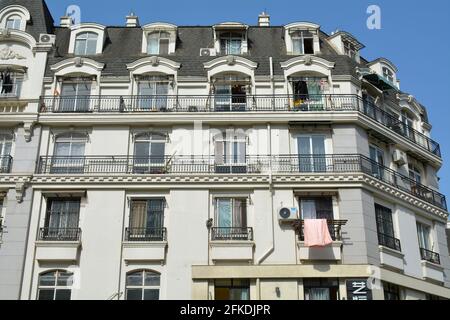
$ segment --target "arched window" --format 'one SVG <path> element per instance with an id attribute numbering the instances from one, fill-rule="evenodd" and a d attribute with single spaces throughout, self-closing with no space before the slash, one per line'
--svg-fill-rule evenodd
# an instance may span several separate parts
<path id="1" fill-rule="evenodd" d="M 63 270 L 54 271 L 43 273 L 39 275 L 38 292 L 38 300 L 71 300 L 71 289 L 73 282 L 73 273 L 68 272 Z"/>
<path id="2" fill-rule="evenodd" d="M 160 31 L 158 32 L 154 32 L 149 34 L 147 40 L 147 53 L 149 54 L 166 55 L 169 53 L 169 49 L 170 35 L 168 32 Z"/>
<path id="3" fill-rule="evenodd" d="M 126 289 L 125 300 L 159 300 L 160 282 L 160 274 L 150 270 L 142 270 L 133 272 L 127 274 L 126 279 Z"/>
<path id="4" fill-rule="evenodd" d="M 20 30 L 21 28 L 22 19 L 20 16 L 16 15 L 11 15 L 13 16 L 8 17 L 6 21 L 6 28 L 9 29 L 15 29 Z"/>
<path id="5" fill-rule="evenodd" d="M 85 32 L 77 35 L 75 42 L 75 49 L 74 51 L 76 55 L 95 55 L 97 52 L 97 48 L 98 34 L 93 32 Z"/>

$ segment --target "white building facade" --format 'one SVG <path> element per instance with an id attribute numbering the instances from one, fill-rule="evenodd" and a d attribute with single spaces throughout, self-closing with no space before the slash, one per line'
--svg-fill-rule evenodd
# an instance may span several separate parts
<path id="1" fill-rule="evenodd" d="M 335 300 L 359 298 L 352 287 L 367 280 L 374 284 L 361 299 L 427 299 L 450 298 L 450 262 L 446 235 L 447 209 L 445 197 L 439 191 L 437 173 L 442 164 L 439 144 L 432 140 L 426 110 L 413 96 L 400 91 L 396 65 L 383 57 L 369 63 L 359 55 L 364 46 L 347 31 L 328 35 L 315 24 L 302 22 L 270 27 L 267 15 L 261 15 L 257 27 L 231 21 L 207 27 L 178 26 L 165 23 L 151 23 L 140 27 L 137 17 L 129 15 L 125 27 L 108 27 L 93 23 L 74 25 L 64 16 L 58 28 L 49 23 L 55 40 L 43 54 L 44 64 L 23 59 L 32 68 L 41 67 L 39 91 L 25 107 L 27 119 L 32 118 L 33 137 L 34 151 L 27 153 L 29 170 L 0 174 L 7 204 L 3 214 L 7 229 L 0 252 L 1 263 L 8 264 L 7 249 L 18 191 L 24 190 L 22 202 L 28 204 L 23 237 L 16 232 L 18 241 L 23 241 L 24 262 L 20 274 L 20 299 L 244 299 Z M 304 220 L 326 218 L 333 243 L 325 248 L 306 248 L 303 234 Z M 1 117 L 1 126 L 19 129 L 20 111 L 10 110 Z M 15 141 L 10 147 L 16 165 L 16 150 L 23 148 Z M 12 184 L 23 175 L 27 179 L 24 185 Z"/>

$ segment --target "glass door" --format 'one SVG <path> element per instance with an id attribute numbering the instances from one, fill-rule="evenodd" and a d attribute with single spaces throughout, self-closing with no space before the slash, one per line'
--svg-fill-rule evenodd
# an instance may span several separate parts
<path id="1" fill-rule="evenodd" d="M 85 157 L 85 150 L 86 138 L 84 135 L 70 134 L 57 137 L 55 144 L 53 157 L 52 158 L 51 173 L 84 173 Z"/>
<path id="2" fill-rule="evenodd" d="M 216 215 L 215 222 L 216 230 L 214 236 L 214 240 L 248 240 L 246 210 L 246 199 L 224 198 L 218 198 L 216 201 Z"/>
<path id="3" fill-rule="evenodd" d="M 59 112 L 84 112 L 89 111 L 90 104 L 91 88 L 91 82 L 67 82 L 62 84 L 61 98 L 59 108 Z"/>
<path id="4" fill-rule="evenodd" d="M 136 138 L 134 154 L 134 173 L 164 173 L 165 167 L 165 148 L 166 138 L 164 135 L 156 133 L 152 133 L 150 134 L 146 134 L 139 136 Z"/>
<path id="5" fill-rule="evenodd" d="M 374 146 L 370 146 L 369 148 L 370 154 L 370 158 L 372 161 L 371 168 L 372 166 L 372 175 L 380 179 L 384 179 L 384 151 Z"/>
<path id="6" fill-rule="evenodd" d="M 312 136 L 299 136 L 297 139 L 297 144 L 299 160 L 299 172 L 326 172 L 327 170 L 326 158 L 325 145 L 325 136 L 319 135 L 314 135 Z"/>
<path id="7" fill-rule="evenodd" d="M 147 81 L 140 81 L 138 85 L 138 109 L 145 111 L 149 110 L 158 111 L 165 111 L 167 108 L 168 97 L 167 97 L 169 90 L 169 84 L 167 80 L 159 79 L 155 78 Z"/>
<path id="8" fill-rule="evenodd" d="M 128 233 L 128 240 L 143 241 L 162 241 L 164 237 L 164 209 L 165 199 L 151 199 L 147 200 L 132 200 L 130 221 Z"/>
<path id="9" fill-rule="evenodd" d="M 45 224 L 45 228 L 44 238 L 50 240 L 52 239 L 57 240 L 73 240 L 78 234 L 79 219 L 80 201 L 79 199 L 69 200 L 62 200 L 50 199 L 48 203 L 47 215 Z"/>

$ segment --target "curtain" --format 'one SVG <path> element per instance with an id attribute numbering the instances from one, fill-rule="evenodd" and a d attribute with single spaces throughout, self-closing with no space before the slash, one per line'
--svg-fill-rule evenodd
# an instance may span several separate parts
<path id="1" fill-rule="evenodd" d="M 310 291 L 310 300 L 330 300 L 330 292 L 329 288 L 311 288 Z"/>
<path id="2" fill-rule="evenodd" d="M 231 199 L 217 199 L 217 210 L 218 214 L 217 221 L 217 227 L 222 228 L 231 228 L 232 226 L 232 208 Z"/>
<path id="3" fill-rule="evenodd" d="M 131 206 L 130 228 L 145 228 L 147 224 L 147 202 L 145 201 L 132 201 Z"/>
<path id="4" fill-rule="evenodd" d="M 222 141 L 215 141 L 214 146 L 215 144 L 215 164 L 218 165 L 223 165 L 224 163 L 224 142 Z"/>

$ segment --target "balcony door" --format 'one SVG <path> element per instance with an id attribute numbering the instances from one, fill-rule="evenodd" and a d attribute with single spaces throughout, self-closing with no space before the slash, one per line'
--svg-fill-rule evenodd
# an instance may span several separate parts
<path id="1" fill-rule="evenodd" d="M 326 172 L 327 168 L 325 146 L 325 136 L 321 135 L 303 135 L 298 137 L 297 138 L 297 144 L 299 160 L 299 172 Z"/>
<path id="2" fill-rule="evenodd" d="M 375 203 L 375 208 L 376 220 L 378 236 L 379 244 L 392 249 L 399 251 L 401 250 L 399 241 L 395 237 L 394 227 L 393 220 L 392 211 L 391 209 Z"/>
<path id="3" fill-rule="evenodd" d="M 164 134 L 158 133 L 145 133 L 136 136 L 136 139 L 134 149 L 134 158 L 133 169 L 134 173 L 143 173 L 141 174 L 150 173 L 164 173 L 165 167 L 165 146 L 167 138 Z"/>
<path id="4" fill-rule="evenodd" d="M 248 240 L 247 223 L 247 214 L 246 199 L 242 198 L 217 198 L 215 201 L 216 210 L 215 225 L 215 234 L 213 235 L 213 239 L 218 240 Z"/>
<path id="5" fill-rule="evenodd" d="M 131 205 L 130 220 L 128 232 L 128 240 L 133 241 L 162 241 L 164 237 L 164 215 L 165 199 L 147 199 L 145 200 L 132 200 Z"/>
<path id="6" fill-rule="evenodd" d="M 167 77 L 156 77 L 147 77 L 139 81 L 138 86 L 138 109 L 142 111 L 163 111 L 167 109 L 167 104 L 168 100 L 167 96 L 169 91 L 169 81 Z"/>
<path id="7" fill-rule="evenodd" d="M 332 201 L 332 197 L 312 197 L 310 198 L 307 197 L 299 199 L 300 205 L 301 220 L 312 219 L 324 219 L 329 221 L 334 219 L 333 206 Z M 333 223 L 329 223 L 328 228 L 331 236 L 333 240 L 336 240 L 336 236 L 337 232 Z M 303 238 L 303 234 L 300 234 L 300 238 Z M 303 232 L 303 230 L 300 231 Z"/>
<path id="8" fill-rule="evenodd" d="M 220 137 L 215 141 L 215 171 L 218 173 L 247 173 L 246 152 L 246 137 L 237 136 L 233 136 L 224 138 Z"/>
<path id="9" fill-rule="evenodd" d="M 327 78 L 313 77 L 296 77 L 290 79 L 291 86 L 294 98 L 294 109 L 304 111 L 312 111 L 323 110 L 325 101 L 323 97 L 324 88 L 328 82 Z"/>
<path id="10" fill-rule="evenodd" d="M 23 74 L 17 73 L 13 73 L 9 71 L 1 71 L 0 74 L 0 97 L 18 97 L 20 94 L 21 89 L 23 80 Z"/>
<path id="11" fill-rule="evenodd" d="M 85 157 L 85 147 L 87 140 L 87 135 L 80 133 L 69 133 L 57 136 L 55 142 L 54 151 L 51 163 L 51 173 L 59 173 L 63 174 L 76 173 L 84 173 Z"/>
<path id="12" fill-rule="evenodd" d="M 85 112 L 90 111 L 91 91 L 91 81 L 81 81 L 77 82 L 65 82 L 62 84 L 60 105 L 59 106 L 59 112 Z"/>
<path id="13" fill-rule="evenodd" d="M 370 146 L 369 149 L 371 162 L 372 160 L 371 167 L 372 175 L 380 179 L 384 179 L 384 164 L 385 164 L 384 160 L 385 156 L 384 155 L 384 151 L 379 148 L 375 146 Z"/>
<path id="14" fill-rule="evenodd" d="M 229 75 L 221 78 L 216 78 L 214 83 L 215 95 L 215 111 L 219 112 L 238 111 L 245 111 L 247 106 L 247 96 L 250 92 L 251 81 L 248 79 L 233 75 Z"/>
<path id="15" fill-rule="evenodd" d="M 44 230 L 43 235 L 43 240 L 60 240 L 75 241 L 78 237 L 80 203 L 80 199 L 74 199 L 49 199 L 47 203 L 47 210 Z"/>
<path id="16" fill-rule="evenodd" d="M 0 134 L 0 173 L 8 173 L 10 169 L 11 161 L 10 157 L 11 153 L 12 146 L 13 136 L 12 134 Z"/>

